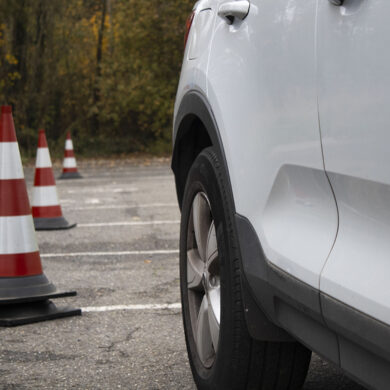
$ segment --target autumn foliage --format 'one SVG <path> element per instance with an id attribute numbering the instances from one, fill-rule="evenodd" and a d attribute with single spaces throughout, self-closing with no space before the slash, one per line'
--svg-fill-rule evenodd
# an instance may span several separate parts
<path id="1" fill-rule="evenodd" d="M 46 128 L 49 143 L 55 155 L 61 153 L 66 132 L 70 130 L 77 144 L 78 152 L 87 155 L 103 155 L 141 151 L 156 153 L 169 152 L 174 98 L 183 54 L 183 38 L 185 21 L 193 5 L 192 1 L 178 0 L 0 0 L 0 104 L 13 104 L 20 145 L 25 154 L 35 154 L 38 127 Z"/>

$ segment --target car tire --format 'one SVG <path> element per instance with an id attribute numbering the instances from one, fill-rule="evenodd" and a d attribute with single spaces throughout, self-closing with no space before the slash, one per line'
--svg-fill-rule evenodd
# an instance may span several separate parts
<path id="1" fill-rule="evenodd" d="M 241 272 L 239 247 L 234 222 L 234 210 L 226 177 L 217 156 L 213 148 L 207 148 L 198 155 L 189 172 L 183 197 L 180 240 L 180 278 L 183 320 L 187 349 L 192 373 L 198 389 L 234 389 L 289 390 L 302 388 L 307 372 L 311 355 L 310 351 L 297 342 L 260 342 L 250 338 L 245 321 L 241 289 Z"/>

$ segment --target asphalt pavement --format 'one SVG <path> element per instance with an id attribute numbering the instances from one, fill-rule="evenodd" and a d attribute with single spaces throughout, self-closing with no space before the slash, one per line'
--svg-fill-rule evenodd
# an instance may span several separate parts
<path id="1" fill-rule="evenodd" d="M 195 389 L 187 359 L 181 318 L 179 289 L 178 246 L 180 212 L 177 205 L 173 176 L 167 160 L 155 159 L 150 161 L 126 160 L 78 163 L 83 180 L 57 180 L 57 187 L 64 216 L 70 222 L 78 222 L 78 227 L 66 231 L 36 232 L 45 274 L 62 291 L 76 290 L 79 294 L 73 298 L 55 300 L 57 305 L 83 308 L 83 316 L 34 324 L 13 328 L 0 328 L 0 389 L 160 389 L 185 390 Z M 364 389 L 348 378 L 336 367 L 322 360 L 314 355 L 304 390 L 342 389 L 355 390 Z M 29 190 L 31 190 L 34 168 L 26 168 L 25 173 Z M 56 178 L 61 173 L 56 168 Z"/>

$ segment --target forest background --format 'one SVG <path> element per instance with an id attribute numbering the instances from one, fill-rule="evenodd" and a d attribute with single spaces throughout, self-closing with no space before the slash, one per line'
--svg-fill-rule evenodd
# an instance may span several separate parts
<path id="1" fill-rule="evenodd" d="M 189 0 L 0 0 L 0 104 L 12 104 L 19 144 L 23 157 L 32 157 L 36 153 L 38 129 L 45 128 L 52 156 L 61 157 L 66 133 L 71 130 L 77 155 L 92 156 L 110 156 L 138 152 L 162 155 L 170 153 L 173 107 L 183 54 L 184 26 L 194 2 Z"/>

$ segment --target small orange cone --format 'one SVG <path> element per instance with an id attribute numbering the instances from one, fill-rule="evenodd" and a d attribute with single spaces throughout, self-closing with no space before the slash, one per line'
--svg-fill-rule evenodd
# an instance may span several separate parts
<path id="1" fill-rule="evenodd" d="M 73 146 L 73 144 L 70 133 L 68 131 L 65 143 L 65 148 L 63 164 L 63 170 L 61 175 L 58 179 L 68 179 L 83 178 L 80 174 L 77 169 L 77 165 L 74 153 Z"/>
<path id="2" fill-rule="evenodd" d="M 29 203 L 22 165 L 10 106 L 2 106 L 0 121 L 0 326 L 12 326 L 81 314 L 81 309 L 57 308 L 49 299 L 76 295 L 76 292 L 57 292 L 55 286 L 49 282 L 43 272 L 38 245 L 35 237 L 34 226 Z"/>
<path id="3" fill-rule="evenodd" d="M 38 148 L 37 152 L 35 176 L 34 181 L 32 208 L 32 213 L 36 230 L 53 230 L 68 229 L 76 226 L 76 224 L 70 224 L 63 216 L 61 207 L 59 203 L 55 181 L 47 142 L 44 130 L 39 130 Z"/>

